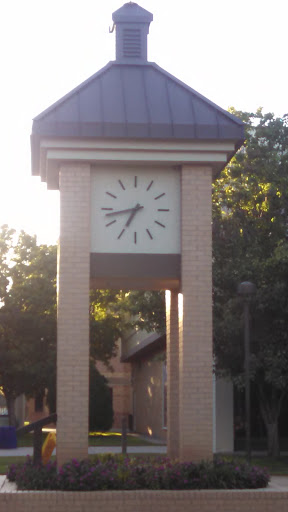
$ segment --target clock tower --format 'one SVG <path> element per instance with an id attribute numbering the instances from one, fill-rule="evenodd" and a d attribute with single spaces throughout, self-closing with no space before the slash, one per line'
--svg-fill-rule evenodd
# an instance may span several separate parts
<path id="1" fill-rule="evenodd" d="M 60 464 L 73 457 L 87 457 L 89 346 L 89 287 L 123 289 L 166 290 L 168 397 L 168 455 L 185 460 L 197 460 L 212 457 L 212 280 L 211 187 L 213 178 L 222 170 L 244 141 L 243 123 L 147 59 L 147 37 L 152 14 L 130 1 L 112 14 L 116 33 L 116 60 L 111 62 L 34 119 L 31 139 L 32 153 L 32 173 L 46 181 L 48 189 L 60 189 L 60 235 L 58 264 L 57 433 L 57 457 Z"/>

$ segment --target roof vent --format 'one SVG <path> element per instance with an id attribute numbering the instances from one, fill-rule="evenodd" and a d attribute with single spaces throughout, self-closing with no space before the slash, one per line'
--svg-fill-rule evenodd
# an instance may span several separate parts
<path id="1" fill-rule="evenodd" d="M 147 62 L 147 36 L 149 32 L 149 27 L 150 23 L 153 19 L 153 15 L 149 12 L 133 2 L 130 2 L 125 4 L 119 9 L 112 14 L 112 18 L 115 26 L 116 26 L 116 60 L 122 62 L 135 62 L 135 60 L 139 62 Z"/>

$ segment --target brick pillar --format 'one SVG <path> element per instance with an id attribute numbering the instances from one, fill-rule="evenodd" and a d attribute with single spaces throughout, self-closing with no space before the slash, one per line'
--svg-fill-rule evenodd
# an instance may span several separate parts
<path id="1" fill-rule="evenodd" d="M 60 236 L 58 266 L 58 328 L 57 351 L 57 462 L 59 466 L 71 458 L 86 458 L 88 451 L 88 398 L 89 376 L 89 291 L 90 269 L 90 166 L 86 164 L 64 164 L 60 170 Z"/>
<path id="2" fill-rule="evenodd" d="M 167 452 L 168 456 L 173 459 L 179 458 L 179 340 L 178 309 L 178 292 L 166 290 L 166 346 L 167 368 Z"/>
<path id="3" fill-rule="evenodd" d="M 212 262 L 211 199 L 212 177 L 211 169 L 187 165 L 182 167 L 181 191 L 182 195 L 182 250 L 181 289 L 183 297 L 183 305 L 179 320 L 179 353 L 180 375 L 180 404 L 179 413 L 180 435 L 180 457 L 181 461 L 190 460 L 199 460 L 212 457 L 213 422 L 212 369 Z"/>

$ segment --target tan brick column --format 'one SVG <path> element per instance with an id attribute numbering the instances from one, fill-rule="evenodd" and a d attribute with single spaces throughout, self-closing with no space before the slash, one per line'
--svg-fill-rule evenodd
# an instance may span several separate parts
<path id="1" fill-rule="evenodd" d="M 88 451 L 88 398 L 89 376 L 89 298 L 90 258 L 90 166 L 86 164 L 66 164 L 60 168 L 60 236 L 58 266 L 58 328 L 57 351 L 57 461 L 59 465 L 72 458 L 86 458 Z"/>
<path id="2" fill-rule="evenodd" d="M 178 312 L 178 292 L 166 290 L 166 346 L 167 368 L 167 452 L 168 456 L 173 459 L 179 458 L 179 335 Z"/>
<path id="3" fill-rule="evenodd" d="M 212 259 L 211 200 L 212 175 L 211 169 L 191 166 L 183 166 L 181 183 L 182 195 L 182 264 L 181 289 L 183 296 L 183 315 L 180 314 L 179 323 L 180 403 L 179 417 L 180 431 L 180 460 L 198 460 L 212 457 L 213 420 L 212 371 Z"/>

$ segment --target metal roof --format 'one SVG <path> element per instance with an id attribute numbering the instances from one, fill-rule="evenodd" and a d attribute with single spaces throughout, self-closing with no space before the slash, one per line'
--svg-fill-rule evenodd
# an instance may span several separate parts
<path id="1" fill-rule="evenodd" d="M 32 174 L 39 174 L 40 138 L 115 138 L 193 140 L 231 140 L 237 149 L 244 141 L 244 125 L 239 119 L 219 107 L 154 63 L 147 61 L 147 38 L 149 25 L 153 15 L 133 2 L 129 2 L 112 14 L 116 29 L 116 61 L 110 62 L 102 69 L 43 112 L 34 119 L 31 138 L 32 150 Z"/>
<path id="2" fill-rule="evenodd" d="M 153 63 L 137 64 L 121 64 L 115 61 L 108 63 L 105 67 L 36 117 L 33 122 L 32 139 L 43 137 L 135 138 L 224 140 L 234 140 L 238 148 L 244 141 L 244 125 L 239 119 L 219 107 Z"/>
<path id="3" fill-rule="evenodd" d="M 143 8 L 134 2 L 126 2 L 122 7 L 117 10 L 112 14 L 112 18 L 115 23 L 136 23 L 134 22 L 141 23 L 150 23 L 153 19 L 153 15 L 148 11 Z"/>

